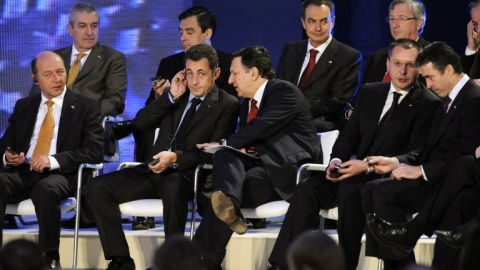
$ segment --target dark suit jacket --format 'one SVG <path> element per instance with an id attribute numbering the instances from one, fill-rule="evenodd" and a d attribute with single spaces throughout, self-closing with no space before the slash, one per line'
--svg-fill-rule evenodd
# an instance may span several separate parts
<path id="1" fill-rule="evenodd" d="M 103 140 L 104 136 L 101 124 L 100 108 L 98 102 L 91 99 L 67 90 L 64 98 L 58 132 L 57 147 L 57 153 L 53 156 L 58 162 L 60 166 L 59 172 L 63 174 L 76 183 L 77 175 L 77 170 L 80 164 L 85 163 L 100 163 L 103 159 Z M 0 152 L 5 153 L 6 147 L 10 146 L 19 153 L 21 152 L 28 153 L 29 145 L 32 136 L 37 115 L 41 100 L 41 92 L 34 95 L 18 100 L 9 121 L 9 125 L 3 136 L 0 140 Z M 12 169 L 18 169 L 18 167 L 12 167 Z"/>
<path id="2" fill-rule="evenodd" d="M 427 143 L 420 152 L 413 152 L 397 157 L 400 162 L 415 165 L 422 165 L 429 184 L 436 185 L 444 179 L 453 163 L 459 158 L 466 155 L 473 155 L 476 148 L 480 143 L 480 86 L 476 85 L 473 80 L 469 80 L 461 90 L 451 105 L 447 114 L 443 120 L 443 110 L 440 108 L 437 112 L 433 123 L 432 130 Z"/>
<path id="3" fill-rule="evenodd" d="M 80 71 L 73 85 L 73 91 L 96 100 L 100 102 L 102 116 L 121 114 L 124 110 L 125 106 L 125 100 L 127 88 L 127 82 L 126 59 L 124 54 L 113 49 L 107 46 L 101 45 L 97 43 L 89 55 L 84 65 Z M 54 51 L 62 57 L 68 74 L 71 61 L 72 45 L 64 48 Z M 40 91 L 39 85 L 34 84 L 30 92 L 31 95 Z"/>
<path id="4" fill-rule="evenodd" d="M 335 120 L 341 118 L 341 113 L 357 89 L 359 81 L 359 73 L 362 58 L 360 52 L 332 38 L 332 40 L 316 64 L 307 82 L 303 93 L 308 101 L 311 114 L 314 118 L 325 117 L 325 120 Z M 297 86 L 301 74 L 301 70 L 307 51 L 308 40 L 289 42 L 285 44 L 277 70 L 277 77 L 288 81 Z"/>
<path id="5" fill-rule="evenodd" d="M 185 68 L 185 52 L 181 52 L 161 59 L 156 75 L 167 79 L 171 82 L 174 76 L 181 70 Z M 230 74 L 230 66 L 232 59 L 232 54 L 217 50 L 219 65 L 221 70 L 219 78 L 215 82 L 218 87 L 224 90 L 229 94 L 237 96 L 237 93 L 233 87 L 233 86 L 228 83 L 228 81 Z M 155 93 L 153 89 L 152 89 L 148 98 L 147 99 L 145 104 L 147 105 L 155 99 Z"/>
<path id="6" fill-rule="evenodd" d="M 241 126 L 237 133 L 227 138 L 227 144 L 238 149 L 254 146 L 263 163 L 275 189 L 285 199 L 289 199 L 293 194 L 298 166 L 302 161 L 318 162 L 320 158 L 320 146 L 306 100 L 297 87 L 285 81 L 272 79 L 267 83 L 256 118 L 246 123 L 248 112 L 248 101 L 242 104 L 240 112 L 240 120 Z"/>
<path id="7" fill-rule="evenodd" d="M 388 45 L 387 47 L 377 51 L 373 53 L 369 56 L 368 61 L 364 70 L 363 77 L 363 84 L 367 83 L 378 82 L 382 81 L 386 73 L 386 63 L 388 56 Z M 417 42 L 422 48 L 431 43 L 420 36 Z M 420 75 L 419 79 L 421 83 L 425 84 L 425 79 Z"/>
<path id="8" fill-rule="evenodd" d="M 239 104 L 236 98 L 215 86 L 211 92 L 206 96 L 189 124 L 183 146 L 183 150 L 179 149 L 175 151 L 177 155 L 178 171 L 192 170 L 200 163 L 213 163 L 212 155 L 199 150 L 195 145 L 201 143 L 219 141 L 233 133 L 235 130 Z M 169 92 L 165 91 L 162 96 L 145 107 L 138 111 L 134 121 L 135 129 L 141 131 L 147 131 L 159 127 L 160 131 L 159 135 L 150 155 L 146 162 L 150 162 L 155 154 L 168 149 L 176 129 L 179 125 L 181 118 L 187 104 L 189 96 L 189 91 L 185 92 L 180 100 L 172 104 L 169 99 Z"/>
<path id="9" fill-rule="evenodd" d="M 478 52 L 476 53 L 468 56 L 464 55 L 461 56 L 462 65 L 464 72 L 470 76 L 471 78 L 476 79 L 480 78 L 480 53 Z"/>
<path id="10" fill-rule="evenodd" d="M 375 148 L 370 154 L 377 155 L 392 156 L 420 149 L 426 142 L 431 129 L 433 118 L 437 110 L 441 103 L 438 97 L 423 85 L 417 82 L 414 87 L 409 92 L 402 100 L 384 127 L 378 138 Z M 391 83 L 370 83 L 363 86 L 358 99 L 358 103 L 353 113 L 346 126 L 341 132 L 333 148 L 331 157 L 340 159 L 345 162 L 350 159 L 350 156 L 356 154 L 358 160 L 367 157 L 377 126 L 388 95 Z"/>

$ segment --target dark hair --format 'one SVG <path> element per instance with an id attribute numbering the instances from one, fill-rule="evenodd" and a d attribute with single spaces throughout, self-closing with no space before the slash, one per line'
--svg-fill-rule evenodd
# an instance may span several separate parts
<path id="1" fill-rule="evenodd" d="M 215 15 L 211 11 L 204 7 L 199 6 L 195 6 L 186 10 L 179 15 L 178 18 L 180 21 L 193 16 L 196 16 L 198 24 L 201 29 L 203 33 L 208 29 L 211 28 L 212 30 L 212 38 L 214 36 L 217 24 L 217 21 Z"/>
<path id="2" fill-rule="evenodd" d="M 449 46 L 444 42 L 440 42 L 436 41 L 426 46 L 418 55 L 415 62 L 415 66 L 419 67 L 420 66 L 427 64 L 431 62 L 435 69 L 436 69 L 443 74 L 447 66 L 450 65 L 453 67 L 455 73 L 459 74 L 463 72 L 460 58 L 456 52 Z"/>
<path id="3" fill-rule="evenodd" d="M 403 38 L 396 40 L 391 43 L 388 48 L 388 59 L 390 59 L 392 52 L 395 47 L 400 46 L 405 49 L 416 49 L 418 53 L 419 52 L 421 48 L 417 42 L 413 40 L 404 38 Z"/>
<path id="4" fill-rule="evenodd" d="M 201 256 L 198 247 L 194 243 L 184 237 L 185 236 L 178 235 L 170 238 L 165 241 L 156 251 L 154 257 L 154 266 L 156 270 L 180 270 L 201 269 Z"/>
<path id="5" fill-rule="evenodd" d="M 259 75 L 264 78 L 269 79 L 275 78 L 275 72 L 272 67 L 271 58 L 266 48 L 262 46 L 255 46 L 243 48 L 237 51 L 233 54 L 233 58 L 237 57 L 241 57 L 241 61 L 242 65 L 248 69 L 255 67 L 259 70 Z"/>
<path id="6" fill-rule="evenodd" d="M 100 24 L 100 16 L 97 9 L 92 6 L 91 4 L 87 3 L 77 3 L 71 8 L 68 15 L 69 25 L 72 27 L 74 27 L 74 19 L 75 13 L 79 12 L 84 13 L 97 13 L 98 17 L 98 24 Z"/>
<path id="7" fill-rule="evenodd" d="M 335 15 L 335 6 L 332 0 L 306 0 L 302 2 L 302 15 L 304 19 L 305 17 L 305 11 L 308 6 L 311 5 L 319 6 L 324 5 L 328 6 L 330 10 L 330 15 L 332 19 Z"/>
<path id="8" fill-rule="evenodd" d="M 219 65 L 218 60 L 218 56 L 216 51 L 211 45 L 205 44 L 199 44 L 191 47 L 186 51 L 186 55 L 185 59 L 188 59 L 194 61 L 198 61 L 203 58 L 205 58 L 208 60 L 210 69 L 215 70 Z"/>
<path id="9" fill-rule="evenodd" d="M 418 30 L 418 35 L 421 35 L 423 31 L 426 21 L 426 10 L 424 5 L 422 1 L 420 0 L 393 0 L 389 6 L 389 11 L 393 10 L 396 4 L 405 4 L 409 5 L 412 9 L 412 12 L 415 19 L 416 20 L 422 19 L 423 23 L 419 31 Z"/>
<path id="10" fill-rule="evenodd" d="M 331 237 L 320 231 L 306 231 L 296 238 L 289 248 L 287 254 L 287 260 L 292 263 L 297 270 L 301 269 L 305 266 L 310 266 L 310 268 L 317 269 L 340 270 L 345 269 L 345 259 L 342 251 Z"/>
<path id="11" fill-rule="evenodd" d="M 0 253 L 0 269 L 5 270 L 40 270 L 44 269 L 44 263 L 42 254 L 38 247 L 34 242 L 24 239 L 18 239 L 10 242 L 5 245 Z"/>

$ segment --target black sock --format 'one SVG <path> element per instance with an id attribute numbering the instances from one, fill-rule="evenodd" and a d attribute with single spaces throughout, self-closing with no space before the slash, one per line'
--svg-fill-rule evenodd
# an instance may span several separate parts
<path id="1" fill-rule="evenodd" d="M 44 257 L 49 259 L 58 260 L 59 260 L 59 251 L 57 250 L 55 251 L 50 251 L 45 253 Z"/>

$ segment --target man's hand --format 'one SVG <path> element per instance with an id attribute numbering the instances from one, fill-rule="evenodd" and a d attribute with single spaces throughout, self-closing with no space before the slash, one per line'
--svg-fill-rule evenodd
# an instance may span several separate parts
<path id="1" fill-rule="evenodd" d="M 480 158 L 480 146 L 476 148 L 475 152 L 475 156 L 477 159 Z"/>
<path id="2" fill-rule="evenodd" d="M 40 155 L 30 160 L 30 169 L 31 171 L 35 171 L 41 173 L 42 173 L 45 168 L 49 168 L 51 167 L 50 160 L 45 156 Z"/>
<path id="3" fill-rule="evenodd" d="M 413 166 L 405 164 L 401 163 L 403 164 L 398 165 L 392 172 L 392 179 L 398 180 L 407 179 L 417 179 L 423 176 L 421 168 L 421 166 Z"/>
<path id="4" fill-rule="evenodd" d="M 367 169 L 367 166 L 365 162 L 361 160 L 350 160 L 340 164 L 341 168 L 337 169 L 341 176 L 337 178 L 332 178 L 330 175 L 331 170 L 334 168 L 333 164 L 329 164 L 331 165 L 327 168 L 327 179 L 335 182 L 344 180 L 345 179 L 359 174 L 363 172 Z"/>
<path id="5" fill-rule="evenodd" d="M 18 166 L 22 165 L 25 161 L 24 153 L 22 151 L 20 154 L 16 155 L 11 153 L 7 151 L 4 153 L 6 154 L 6 158 L 7 162 L 14 166 Z"/>
<path id="6" fill-rule="evenodd" d="M 155 173 L 160 173 L 167 169 L 171 164 L 177 162 L 177 156 L 175 152 L 163 151 L 152 157 L 155 159 L 158 159 L 159 161 L 157 164 L 153 165 L 149 165 L 149 168 Z"/>
<path id="7" fill-rule="evenodd" d="M 185 93 L 187 84 L 185 74 L 185 70 L 181 70 L 173 77 L 171 86 L 170 91 L 170 92 L 173 96 L 174 101 L 175 100 L 182 96 Z"/>
<path id="8" fill-rule="evenodd" d="M 216 146 L 221 145 L 217 142 L 209 142 L 211 143 L 196 144 L 197 148 L 201 150 L 205 149 L 207 147 Z"/>
<path id="9" fill-rule="evenodd" d="M 152 81 L 152 87 L 155 92 L 155 99 L 158 99 L 163 93 L 166 88 L 170 86 L 170 84 L 169 80 L 163 79 L 162 80 L 158 82 Z"/>
<path id="10" fill-rule="evenodd" d="M 467 37 L 468 43 L 467 45 L 470 50 L 475 51 L 478 49 L 480 43 L 478 34 L 475 30 L 475 26 L 472 20 L 470 20 L 470 21 L 467 25 Z"/>
<path id="11" fill-rule="evenodd" d="M 367 165 L 372 166 L 373 166 L 375 173 L 379 174 L 383 174 L 388 173 L 392 171 L 398 166 L 398 161 L 394 158 L 385 157 L 379 156 L 371 156 L 373 157 L 369 157 L 367 161 Z"/>

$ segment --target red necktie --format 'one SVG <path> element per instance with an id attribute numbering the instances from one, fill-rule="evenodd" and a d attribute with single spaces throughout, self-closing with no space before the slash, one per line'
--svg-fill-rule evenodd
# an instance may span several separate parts
<path id="1" fill-rule="evenodd" d="M 257 116 L 258 110 L 257 106 L 256 105 L 257 101 L 254 99 L 252 99 L 251 102 L 251 107 L 249 113 L 247 122 L 249 122 L 254 118 Z"/>
<path id="2" fill-rule="evenodd" d="M 449 102 L 450 104 L 451 100 L 449 96 L 446 96 L 443 101 L 442 104 L 442 108 L 444 112 L 444 114 L 445 116 L 448 110 Z"/>
<path id="3" fill-rule="evenodd" d="M 317 50 L 313 49 L 311 49 L 310 52 L 310 58 L 307 66 L 302 74 L 301 78 L 298 85 L 298 88 L 303 91 L 307 81 L 310 76 L 310 75 L 314 68 L 316 63 L 316 55 L 318 52 Z"/>
<path id="4" fill-rule="evenodd" d="M 389 73 L 389 71 L 387 71 L 382 81 L 383 82 L 391 82 L 391 77 Z"/>

